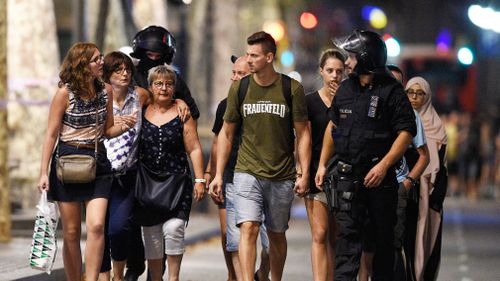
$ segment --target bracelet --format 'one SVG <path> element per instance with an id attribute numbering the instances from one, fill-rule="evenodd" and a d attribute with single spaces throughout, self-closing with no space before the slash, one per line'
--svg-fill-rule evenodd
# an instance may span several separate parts
<path id="1" fill-rule="evenodd" d="M 211 172 L 209 171 L 205 171 L 204 174 L 211 174 Z"/>
<path id="2" fill-rule="evenodd" d="M 204 179 L 196 178 L 195 181 L 195 183 L 206 183 L 206 179 Z"/>

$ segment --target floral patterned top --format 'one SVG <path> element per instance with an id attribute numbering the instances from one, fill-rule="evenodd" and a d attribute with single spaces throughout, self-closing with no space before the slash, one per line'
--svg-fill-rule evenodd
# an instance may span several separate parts
<path id="1" fill-rule="evenodd" d="M 185 152 L 183 137 L 183 124 L 178 116 L 170 121 L 158 127 L 144 118 L 141 131 L 139 155 L 142 164 L 144 164 L 153 171 L 174 174 L 181 174 L 186 172 L 189 168 L 186 151 Z"/>

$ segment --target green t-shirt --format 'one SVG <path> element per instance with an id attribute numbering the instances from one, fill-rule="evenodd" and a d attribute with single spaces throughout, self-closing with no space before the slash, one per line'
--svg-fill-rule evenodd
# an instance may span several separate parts
<path id="1" fill-rule="evenodd" d="M 251 75 L 248 90 L 243 102 L 238 102 L 238 90 L 240 81 L 233 82 L 229 91 L 227 102 L 227 108 L 223 120 L 233 123 L 242 121 L 242 134 L 235 171 L 248 173 L 258 177 L 273 180 L 279 180 L 294 179 L 295 173 L 293 147 L 289 144 L 293 143 L 293 135 L 290 131 L 290 110 L 285 99 L 282 87 L 282 75 L 271 85 L 264 87 L 257 84 Z M 293 121 L 307 122 L 308 116 L 303 86 L 297 81 L 291 78 Z M 239 110 L 236 105 L 241 105 Z"/>

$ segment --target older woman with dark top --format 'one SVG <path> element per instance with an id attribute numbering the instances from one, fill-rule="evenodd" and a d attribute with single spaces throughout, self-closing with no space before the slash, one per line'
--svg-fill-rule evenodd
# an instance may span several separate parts
<path id="1" fill-rule="evenodd" d="M 168 256 L 167 263 L 169 280 L 179 280 L 179 275 L 182 258 L 185 251 L 184 239 L 185 231 L 190 212 L 192 200 L 198 202 L 204 197 L 206 181 L 203 177 L 203 160 L 201 146 L 199 141 L 195 122 L 192 118 L 183 123 L 177 113 L 177 106 L 173 98 L 176 76 L 171 67 L 162 65 L 151 69 L 148 76 L 149 88 L 153 95 L 152 103 L 143 110 L 143 115 L 141 133 L 139 141 L 139 163 L 155 173 L 159 173 L 175 175 L 189 173 L 188 156 L 192 163 L 195 176 L 195 185 L 184 189 L 181 200 L 173 210 L 163 215 L 164 219 L 161 223 L 151 226 L 143 226 L 143 237 L 145 248 L 145 254 L 150 272 L 152 281 L 162 280 L 162 260 L 164 252 Z"/>
<path id="2" fill-rule="evenodd" d="M 113 267 L 113 281 L 121 281 L 124 277 L 124 268 L 129 257 L 130 249 L 122 245 L 128 245 L 131 229 L 131 217 L 134 199 L 134 189 L 137 170 L 136 166 L 140 131 L 142 123 L 142 107 L 150 103 L 152 98 L 149 91 L 143 88 L 133 85 L 132 78 L 135 72 L 135 68 L 130 57 L 121 52 L 114 51 L 104 56 L 103 80 L 110 84 L 113 90 L 113 110 L 115 123 L 124 126 L 124 133 L 114 138 L 109 138 L 104 140 L 108 159 L 111 163 L 113 175 L 113 182 L 110 195 L 106 223 L 106 229 L 104 254 L 101 269 L 100 281 L 110 280 L 110 271 Z M 189 109 L 183 100 L 176 99 L 175 103 L 179 109 L 178 113 L 183 121 L 191 117 Z M 127 129 L 122 116 L 133 115 L 137 120 L 135 126 Z"/>
<path id="3" fill-rule="evenodd" d="M 82 276 L 82 262 L 80 244 L 82 203 L 85 204 L 87 238 L 85 252 L 85 268 L 86 280 L 97 280 L 99 271 L 101 265 L 104 242 L 104 229 L 106 210 L 112 181 L 111 166 L 107 159 L 101 136 L 113 137 L 122 133 L 127 128 L 135 126 L 136 118 L 132 116 L 124 116 L 121 124 L 114 124 L 112 106 L 113 97 L 111 87 L 100 80 L 103 72 L 103 57 L 96 46 L 91 43 L 77 43 L 71 47 L 63 61 L 61 69 L 59 87 L 51 103 L 48 120 L 48 125 L 42 151 L 41 170 L 38 186 L 40 191 L 48 190 L 49 198 L 58 202 L 63 229 L 63 258 L 67 281 L 80 281 Z M 58 157 L 72 154 L 85 154 L 97 157 L 96 178 L 92 182 L 75 184 L 64 183 L 57 178 L 55 168 Z M 97 139 L 98 152 L 95 156 L 95 143 Z M 51 160 L 50 173 L 48 165 Z"/>

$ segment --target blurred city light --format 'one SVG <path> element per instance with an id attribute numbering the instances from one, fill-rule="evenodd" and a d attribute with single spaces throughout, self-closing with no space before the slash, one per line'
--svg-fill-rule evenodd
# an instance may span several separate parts
<path id="1" fill-rule="evenodd" d="M 312 29 L 316 27 L 318 23 L 317 17 L 312 13 L 308 12 L 303 12 L 300 17 L 300 25 L 306 29 Z"/>
<path id="2" fill-rule="evenodd" d="M 191 4 L 192 2 L 192 0 L 183 0 L 183 3 L 187 5 Z"/>
<path id="3" fill-rule="evenodd" d="M 378 9 L 378 7 L 367 5 L 366 5 L 362 7 L 362 18 L 367 21 L 371 20 L 370 19 L 371 12 L 375 9 Z"/>
<path id="4" fill-rule="evenodd" d="M 372 27 L 376 29 L 382 29 L 386 27 L 387 23 L 387 18 L 383 10 L 378 8 L 373 8 L 375 9 L 372 9 L 369 15 L 369 21 Z"/>
<path id="5" fill-rule="evenodd" d="M 447 53 L 449 50 L 451 46 L 451 40 L 452 42 L 451 34 L 448 29 L 444 28 L 446 29 L 442 29 L 436 38 L 436 48 L 438 53 L 443 54 Z"/>
<path id="6" fill-rule="evenodd" d="M 388 34 L 386 34 L 383 36 L 387 49 L 387 55 L 390 57 L 396 57 L 400 55 L 401 47 L 400 48 L 400 43 L 395 38 Z"/>
<path id="7" fill-rule="evenodd" d="M 298 81 L 298 82 L 302 82 L 302 77 L 299 72 L 295 71 L 291 71 L 293 72 L 288 73 L 288 77 L 289 76 L 294 79 Z"/>
<path id="8" fill-rule="evenodd" d="M 292 52 L 288 50 L 285 50 L 281 55 L 281 64 L 285 67 L 289 67 L 293 65 L 294 61 L 294 56 Z"/>
<path id="9" fill-rule="evenodd" d="M 282 22 L 278 20 L 269 20 L 263 23 L 263 30 L 271 35 L 275 40 L 275 41 L 279 41 L 283 39 L 285 35 L 285 30 L 284 26 Z"/>
<path id="10" fill-rule="evenodd" d="M 467 47 L 463 47 L 461 48 L 460 48 L 457 54 L 457 59 L 458 57 L 459 62 L 465 65 L 469 65 L 473 63 L 474 57 L 473 53 L 471 49 Z"/>
<path id="11" fill-rule="evenodd" d="M 492 30 L 497 33 L 500 33 L 500 12 L 496 11 L 489 7 L 485 8 L 478 5 L 471 5 L 468 10 L 468 16 L 472 23 L 479 27 L 483 29 Z"/>

